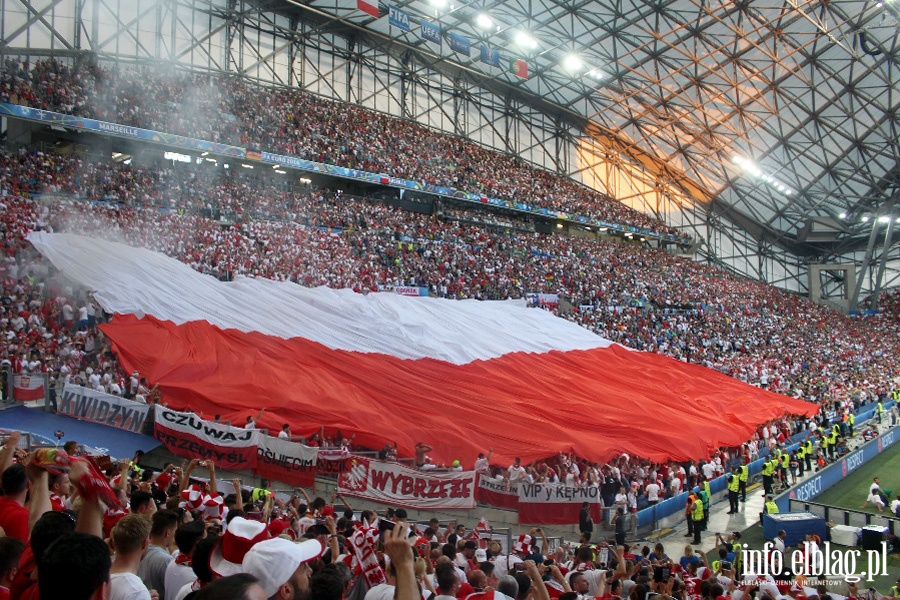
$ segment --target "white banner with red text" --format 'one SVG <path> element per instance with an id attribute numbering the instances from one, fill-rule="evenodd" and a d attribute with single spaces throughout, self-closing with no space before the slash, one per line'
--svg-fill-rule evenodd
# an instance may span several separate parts
<path id="1" fill-rule="evenodd" d="M 13 387 L 12 396 L 15 401 L 25 402 L 41 400 L 45 398 L 45 373 L 36 373 L 31 375 L 15 374 L 13 377 Z"/>
<path id="2" fill-rule="evenodd" d="M 492 506 L 514 510 L 518 510 L 519 498 L 519 489 L 517 484 L 508 482 L 502 479 L 498 480 L 487 476 L 478 475 L 475 496 L 477 502 Z"/>
<path id="3" fill-rule="evenodd" d="M 475 507 L 474 491 L 475 487 L 475 471 L 459 472 L 435 472 L 412 469 L 395 462 L 387 462 L 352 456 L 350 471 L 341 475 L 338 480 L 338 491 L 343 494 L 414 509 L 466 509 Z"/>
<path id="4" fill-rule="evenodd" d="M 257 457 L 256 473 L 263 477 L 275 480 L 299 487 L 314 487 L 319 452 L 317 448 L 304 445 L 275 437 L 260 435 Z"/>
<path id="5" fill-rule="evenodd" d="M 351 461 L 352 455 L 346 450 L 339 448 L 324 448 L 319 450 L 317 467 L 319 474 L 330 475 L 339 475 L 349 472 L 352 466 Z"/>
<path id="6" fill-rule="evenodd" d="M 518 515 L 520 524 L 573 524 L 579 522 L 579 514 L 584 502 L 588 503 L 594 522 L 601 522 L 601 513 L 602 499 L 598 487 L 570 487 L 559 484 L 535 484 L 519 483 L 519 492 Z"/>
<path id="7" fill-rule="evenodd" d="M 64 389 L 62 397 L 57 399 L 57 413 L 63 415 L 86 421 L 97 423 L 140 434 L 151 408 L 146 404 L 129 400 L 78 385 L 67 384 Z"/>
<path id="8" fill-rule="evenodd" d="M 237 469 L 257 468 L 257 450 L 261 433 L 255 429 L 245 429 L 205 420 L 192 413 L 182 413 L 156 405 L 154 437 L 161 442 L 174 454 L 190 458 L 198 458 L 214 461 L 217 467 Z"/>

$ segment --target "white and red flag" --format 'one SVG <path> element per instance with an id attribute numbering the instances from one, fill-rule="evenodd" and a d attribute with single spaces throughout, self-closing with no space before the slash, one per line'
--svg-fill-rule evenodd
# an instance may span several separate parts
<path id="1" fill-rule="evenodd" d="M 268 409 L 257 426 L 277 431 L 288 422 L 296 435 L 312 435 L 320 426 L 356 435 L 354 443 L 375 449 L 396 441 L 400 456 L 412 456 L 417 441 L 434 442 L 431 457 L 436 464 L 467 463 L 486 447 L 494 447 L 494 462 L 531 461 L 564 451 L 604 462 L 624 452 L 656 461 L 693 459 L 709 455 L 721 446 L 738 446 L 751 437 L 759 424 L 787 414 L 815 415 L 818 406 L 759 389 L 707 368 L 621 347 L 543 309 L 527 308 L 524 301 L 488 301 L 406 297 L 392 293 L 358 294 L 346 289 L 308 288 L 292 283 L 242 277 L 223 283 L 161 254 L 116 243 L 72 235 L 35 232 L 28 240 L 70 279 L 94 291 L 94 298 L 116 318 L 101 327 L 126 370 L 137 370 L 160 389 L 166 402 L 175 409 L 215 414 L 240 424 L 264 406 Z M 435 439 L 423 440 L 421 432 L 432 432 Z"/>

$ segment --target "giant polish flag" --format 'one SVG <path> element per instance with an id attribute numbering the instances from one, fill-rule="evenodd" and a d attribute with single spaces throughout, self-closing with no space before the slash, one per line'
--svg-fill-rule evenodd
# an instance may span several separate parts
<path id="1" fill-rule="evenodd" d="M 160 389 L 167 403 L 175 409 L 217 414 L 238 424 L 267 406 L 260 425 L 276 431 L 288 422 L 295 434 L 310 435 L 320 426 L 356 435 L 356 443 L 375 449 L 396 441 L 401 455 L 412 456 L 417 441 L 434 445 L 433 460 L 447 464 L 458 458 L 468 468 L 477 454 L 492 446 L 496 463 L 521 457 L 526 463 L 562 451 L 604 462 L 622 452 L 656 461 L 701 458 L 721 446 L 737 446 L 751 437 L 757 425 L 785 414 L 816 414 L 817 406 L 755 388 L 712 370 L 654 354 L 630 351 L 539 308 L 526 308 L 524 301 L 494 302 L 407 297 L 391 293 L 357 294 L 349 290 L 309 289 L 292 283 L 246 278 L 223 283 L 161 254 L 106 241 L 65 234 L 31 233 L 28 240 L 70 279 L 92 290 L 98 302 L 116 318 L 101 327 L 126 370 L 137 370 Z"/>

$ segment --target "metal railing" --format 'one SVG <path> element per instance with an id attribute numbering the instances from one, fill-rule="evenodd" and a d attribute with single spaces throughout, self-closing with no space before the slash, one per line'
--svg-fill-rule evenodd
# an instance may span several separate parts
<path id="1" fill-rule="evenodd" d="M 825 518 L 826 522 L 861 528 L 871 525 L 886 526 L 892 535 L 900 531 L 900 519 L 887 513 L 883 514 L 875 514 L 860 510 L 839 507 L 808 501 L 802 501 L 791 499 L 789 505 L 791 512 L 798 511 L 805 511 Z"/>

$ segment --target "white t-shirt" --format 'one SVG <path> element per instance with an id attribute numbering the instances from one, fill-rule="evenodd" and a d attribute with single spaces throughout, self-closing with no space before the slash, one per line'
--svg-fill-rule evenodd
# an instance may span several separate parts
<path id="1" fill-rule="evenodd" d="M 141 580 L 136 574 L 130 573 L 117 573 L 110 575 L 110 582 L 108 600 L 150 600 L 151 597 L 149 592 Z"/>
<path id="2" fill-rule="evenodd" d="M 180 589 L 176 595 L 174 600 L 183 600 L 189 593 L 200 590 L 199 583 L 196 579 L 193 583 L 187 584 Z"/>
<path id="3" fill-rule="evenodd" d="M 876 494 L 876 492 L 881 490 L 880 485 L 877 483 L 873 482 L 870 486 L 869 492 L 870 496 Z"/>
<path id="4" fill-rule="evenodd" d="M 172 561 L 167 565 L 165 577 L 165 598 L 160 600 L 174 600 L 179 591 L 187 584 L 192 583 L 196 580 L 196 575 L 192 568 Z"/>
<path id="5" fill-rule="evenodd" d="M 523 562 L 522 559 L 515 555 L 500 555 L 494 560 L 495 570 L 500 576 L 505 574 L 518 563 Z"/>
<path id="6" fill-rule="evenodd" d="M 587 597 L 594 597 L 596 594 L 600 584 L 601 577 L 605 571 L 597 569 L 588 569 L 581 571 L 574 569 L 568 572 L 565 577 L 565 580 L 568 584 L 573 573 L 579 572 L 583 573 L 589 585 Z"/>
<path id="7" fill-rule="evenodd" d="M 370 588 L 365 595 L 365 600 L 393 600 L 395 593 L 395 586 L 383 583 Z"/>
<path id="8" fill-rule="evenodd" d="M 646 490 L 647 500 L 651 502 L 658 501 L 659 497 L 660 488 L 655 482 L 647 485 Z"/>
<path id="9" fill-rule="evenodd" d="M 896 499 L 891 502 L 890 508 L 891 512 L 895 515 L 897 514 L 898 508 L 900 508 L 900 500 Z"/>

